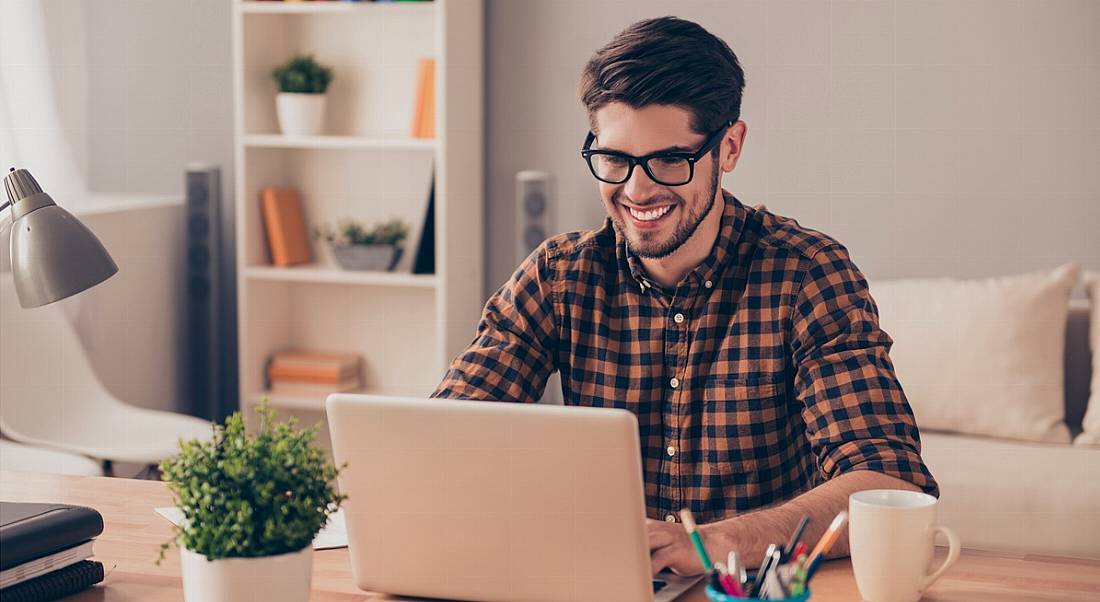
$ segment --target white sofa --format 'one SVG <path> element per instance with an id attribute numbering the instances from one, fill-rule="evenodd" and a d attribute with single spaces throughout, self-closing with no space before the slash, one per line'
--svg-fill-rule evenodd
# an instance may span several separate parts
<path id="1" fill-rule="evenodd" d="M 957 531 L 965 547 L 990 550 L 1037 553 L 1100 559 L 1100 448 L 1068 444 L 1032 443 L 927 430 L 921 428 L 922 456 L 941 487 L 940 522 Z M 1081 423 L 1088 401 L 1091 370 L 1091 357 L 1088 342 L 1089 321 L 1087 301 L 1074 300 L 1071 304 L 1067 327 L 1065 364 L 1066 368 L 1066 423 L 1074 437 L 1081 429 Z"/>

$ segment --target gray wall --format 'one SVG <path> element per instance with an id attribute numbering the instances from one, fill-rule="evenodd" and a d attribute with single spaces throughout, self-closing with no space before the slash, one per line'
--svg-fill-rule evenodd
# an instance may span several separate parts
<path id="1" fill-rule="evenodd" d="M 520 169 L 541 169 L 555 176 L 558 230 L 597 227 L 604 215 L 595 183 L 578 156 L 587 121 L 576 96 L 577 79 L 587 58 L 621 29 L 639 19 L 670 14 L 694 20 L 730 43 L 747 73 L 742 115 L 748 126 L 743 158 L 723 185 L 748 204 L 765 203 L 769 209 L 839 238 L 868 278 L 935 276 L 978 277 L 1051 267 L 1069 260 L 1100 270 L 1100 46 L 1100 2 L 900 1 L 668 1 L 488 0 L 487 292 L 506 280 L 517 262 L 514 251 L 513 174 Z"/>
<path id="2" fill-rule="evenodd" d="M 185 410 L 179 363 L 183 285 L 183 171 L 190 161 L 210 162 L 222 166 L 223 216 L 222 231 L 226 249 L 232 249 L 233 132 L 231 10 L 230 0 L 0 0 L 0 164 L 27 167 L 59 204 L 78 214 L 99 235 L 120 266 L 120 274 L 99 287 L 65 303 L 100 378 L 113 393 L 127 402 L 148 407 Z M 236 289 L 232 256 L 224 256 L 226 290 Z M 236 396 L 235 382 L 226 385 L 227 395 Z M 225 344 L 235 346 L 235 336 L 228 336 Z"/>

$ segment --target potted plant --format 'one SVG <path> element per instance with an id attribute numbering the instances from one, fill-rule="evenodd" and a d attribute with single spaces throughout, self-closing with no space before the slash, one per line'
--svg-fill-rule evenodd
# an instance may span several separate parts
<path id="1" fill-rule="evenodd" d="M 322 129 L 325 101 L 325 92 L 332 79 L 332 70 L 317 63 L 311 55 L 299 55 L 291 58 L 284 64 L 274 69 L 271 74 L 278 84 L 280 92 L 276 96 L 277 117 L 283 135 L 316 135 L 321 133 Z"/>
<path id="2" fill-rule="evenodd" d="M 298 431 L 295 419 L 275 425 L 274 412 L 263 399 L 257 408 L 260 422 L 257 434 L 248 434 L 240 411 L 227 418 L 224 425 L 215 425 L 211 440 L 180 441 L 180 453 L 161 462 L 160 471 L 184 517 L 173 538 L 180 549 L 184 598 L 189 602 L 230 602 L 250 599 L 283 602 L 306 602 L 309 598 L 312 568 L 313 539 L 346 497 L 337 493 L 333 484 L 339 472 L 313 442 L 318 426 Z M 169 544 L 162 545 L 161 561 Z"/>
<path id="3" fill-rule="evenodd" d="M 315 237 L 328 241 L 335 257 L 341 267 L 348 270 L 392 270 L 400 259 L 403 250 L 400 243 L 408 236 L 408 227 L 397 218 L 377 223 L 369 229 L 354 220 L 344 219 L 334 229 L 325 224 L 314 231 Z"/>

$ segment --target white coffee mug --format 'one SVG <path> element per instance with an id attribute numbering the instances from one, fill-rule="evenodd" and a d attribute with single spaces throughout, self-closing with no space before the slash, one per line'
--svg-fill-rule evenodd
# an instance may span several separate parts
<path id="1" fill-rule="evenodd" d="M 851 560 L 858 589 L 866 602 L 916 602 L 922 595 L 958 558 L 960 551 L 960 541 L 954 532 L 948 528 L 935 524 L 938 499 L 925 493 L 905 490 L 878 489 L 859 491 L 849 496 L 849 543 Z M 926 573 L 932 556 L 936 531 L 943 533 L 949 542 L 949 552 L 943 564 L 931 574 Z"/>

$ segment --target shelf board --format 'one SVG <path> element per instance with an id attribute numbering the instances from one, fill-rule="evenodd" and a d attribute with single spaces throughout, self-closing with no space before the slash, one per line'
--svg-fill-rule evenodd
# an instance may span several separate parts
<path id="1" fill-rule="evenodd" d="M 267 397 L 271 406 L 276 408 L 302 410 L 324 412 L 326 397 L 299 395 L 280 394 L 264 391 L 249 396 L 247 401 L 254 404 L 258 404 L 261 398 Z"/>
<path id="2" fill-rule="evenodd" d="M 263 266 L 250 266 L 245 269 L 245 277 L 251 280 L 324 283 L 419 288 L 434 288 L 438 281 L 435 274 L 413 274 L 405 272 L 359 271 L 344 270 L 333 265 L 308 265 L 285 267 Z"/>
<path id="3" fill-rule="evenodd" d="M 437 147 L 437 140 L 425 138 L 389 138 L 323 135 L 319 136 L 286 136 L 278 134 L 248 134 L 242 137 L 246 147 L 269 148 L 336 149 L 367 150 L 420 150 L 431 151 Z"/>
<path id="4" fill-rule="evenodd" d="M 258 404 L 262 397 L 267 397 L 271 406 L 277 408 L 324 412 L 327 396 L 293 395 L 289 394 L 273 393 L 269 391 L 260 391 L 248 395 L 244 401 L 253 404 Z M 397 398 L 426 398 L 432 390 L 412 387 L 385 389 L 368 389 L 344 392 L 343 394 L 387 395 Z"/>
<path id="5" fill-rule="evenodd" d="M 244 0 L 236 3 L 242 13 L 249 14 L 337 14 L 368 12 L 392 13 L 396 12 L 421 13 L 432 10 L 435 2 L 372 2 L 324 1 L 292 2 Z"/>

